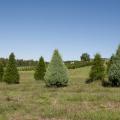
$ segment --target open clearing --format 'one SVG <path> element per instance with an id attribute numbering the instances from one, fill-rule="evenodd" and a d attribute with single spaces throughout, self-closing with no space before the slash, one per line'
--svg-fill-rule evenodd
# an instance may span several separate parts
<path id="1" fill-rule="evenodd" d="M 44 82 L 42 81 L 35 81 L 33 78 L 33 71 L 21 72 L 20 71 L 21 79 L 20 84 L 16 85 L 8 85 L 4 83 L 0 83 L 0 120 L 120 120 L 120 88 L 104 88 L 102 87 L 100 82 L 97 81 L 91 84 L 85 84 L 85 80 L 88 78 L 88 74 L 90 69 L 89 67 L 83 67 L 83 68 L 72 70 L 71 69 L 69 73 L 70 75 L 69 87 L 59 88 L 46 88 Z"/>

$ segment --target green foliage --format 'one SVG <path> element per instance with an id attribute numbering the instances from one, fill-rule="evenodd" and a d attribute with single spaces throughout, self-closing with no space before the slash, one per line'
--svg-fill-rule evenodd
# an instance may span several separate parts
<path id="1" fill-rule="evenodd" d="M 93 61 L 93 65 L 91 69 L 90 75 L 90 79 L 91 81 L 98 80 L 104 80 L 105 74 L 105 70 L 104 61 L 102 59 L 100 54 L 96 54 L 94 60 Z"/>
<path id="2" fill-rule="evenodd" d="M 66 67 L 62 60 L 62 59 L 58 51 L 59 50 L 55 50 L 51 61 L 49 65 L 48 66 L 45 76 L 46 85 L 49 86 L 55 86 L 57 87 L 66 86 L 68 82 L 69 77 L 68 76 L 68 72 Z"/>
<path id="3" fill-rule="evenodd" d="M 112 86 L 120 86 L 120 44 L 119 46 L 115 56 L 114 57 L 113 62 L 110 67 L 108 75 L 109 77 L 109 81 L 111 82 Z"/>
<path id="4" fill-rule="evenodd" d="M 36 66 L 38 63 L 38 61 L 30 60 L 17 59 L 16 62 L 16 66 L 19 67 L 23 67 Z M 8 59 L 4 58 L 0 58 L 1 63 L 2 61 L 3 67 L 7 67 L 6 66 L 8 62 Z"/>
<path id="5" fill-rule="evenodd" d="M 3 65 L 0 61 L 0 81 L 3 81 L 3 77 L 4 71 Z"/>
<path id="6" fill-rule="evenodd" d="M 16 62 L 14 53 L 11 53 L 9 57 L 9 58 L 6 69 L 4 75 L 4 81 L 9 84 L 16 83 L 16 84 L 19 83 L 19 74 L 16 66 Z"/>
<path id="7" fill-rule="evenodd" d="M 42 56 L 39 60 L 39 62 L 36 68 L 34 76 L 35 80 L 44 80 L 44 78 L 46 70 L 46 66 L 44 60 L 44 58 Z"/>
<path id="8" fill-rule="evenodd" d="M 26 66 L 22 67 L 17 67 L 18 71 L 34 71 L 36 67 L 34 66 Z"/>
<path id="9" fill-rule="evenodd" d="M 87 66 L 91 66 L 93 63 L 93 61 L 66 61 L 65 64 L 66 65 L 68 69 L 73 69 Z"/>
<path id="10" fill-rule="evenodd" d="M 81 61 L 90 61 L 90 55 L 87 53 L 83 53 L 81 57 Z"/>
<path id="11" fill-rule="evenodd" d="M 112 63 L 113 65 L 113 60 L 115 56 L 114 54 L 113 54 L 107 64 L 107 73 L 108 73 L 111 66 Z"/>

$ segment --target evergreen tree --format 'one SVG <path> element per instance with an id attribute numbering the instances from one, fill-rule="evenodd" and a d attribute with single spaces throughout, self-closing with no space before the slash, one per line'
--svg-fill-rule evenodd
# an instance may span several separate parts
<path id="1" fill-rule="evenodd" d="M 16 66 L 16 62 L 14 53 L 11 53 L 9 57 L 9 58 L 6 69 L 4 75 L 4 81 L 9 84 L 15 83 L 18 84 L 19 82 L 19 74 Z"/>
<path id="2" fill-rule="evenodd" d="M 34 76 L 35 80 L 44 80 L 44 78 L 46 70 L 46 66 L 44 60 L 44 58 L 42 56 L 39 60 L 39 62 L 36 68 Z"/>
<path id="3" fill-rule="evenodd" d="M 45 76 L 45 81 L 47 86 L 54 86 L 59 87 L 68 85 L 67 84 L 69 79 L 68 74 L 67 68 L 66 67 L 62 60 L 62 59 L 58 51 L 59 50 L 55 50 L 51 61 L 49 65 L 48 66 Z"/>
<path id="4" fill-rule="evenodd" d="M 3 65 L 0 61 L 0 81 L 3 81 L 3 77 L 4 71 Z"/>
<path id="5" fill-rule="evenodd" d="M 109 80 L 113 87 L 114 86 L 120 86 L 120 44 L 119 46 L 115 56 L 113 60 L 113 62 L 110 67 L 108 75 L 109 76 Z"/>
<path id="6" fill-rule="evenodd" d="M 91 69 L 90 75 L 90 79 L 91 81 L 98 80 L 104 80 L 105 74 L 105 68 L 104 63 L 102 59 L 100 54 L 96 54 L 94 60 L 93 61 L 93 65 Z"/>

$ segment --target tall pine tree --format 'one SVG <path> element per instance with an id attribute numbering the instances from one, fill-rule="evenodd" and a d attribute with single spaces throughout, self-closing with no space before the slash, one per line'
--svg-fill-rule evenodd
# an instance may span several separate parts
<path id="1" fill-rule="evenodd" d="M 113 87 L 114 86 L 120 86 L 120 44 L 119 46 L 115 56 L 114 57 L 113 61 L 110 67 L 108 75 L 109 76 L 109 80 Z"/>
<path id="2" fill-rule="evenodd" d="M 44 60 L 44 58 L 42 56 L 39 60 L 39 62 L 36 68 L 34 76 L 35 80 L 44 80 L 44 78 L 46 70 L 46 66 Z"/>
<path id="3" fill-rule="evenodd" d="M 93 61 L 93 65 L 91 69 L 90 75 L 90 79 L 91 81 L 98 80 L 104 80 L 105 74 L 105 68 L 104 63 L 102 59 L 100 54 L 96 54 L 94 60 Z"/>
<path id="4" fill-rule="evenodd" d="M 19 82 L 19 74 L 16 66 L 16 62 L 14 53 L 11 53 L 9 57 L 9 58 L 6 69 L 4 75 L 4 81 L 9 84 L 14 84 L 12 83 L 18 84 Z"/>
<path id="5" fill-rule="evenodd" d="M 65 86 L 68 84 L 69 77 L 68 76 L 68 72 L 66 67 L 62 60 L 62 59 L 58 51 L 59 50 L 55 50 L 51 61 L 49 65 L 48 66 L 45 76 L 45 81 L 47 86 L 54 86 L 58 87 Z"/>
<path id="6" fill-rule="evenodd" d="M 3 81 L 3 77 L 4 71 L 3 65 L 0 61 L 0 81 Z"/>

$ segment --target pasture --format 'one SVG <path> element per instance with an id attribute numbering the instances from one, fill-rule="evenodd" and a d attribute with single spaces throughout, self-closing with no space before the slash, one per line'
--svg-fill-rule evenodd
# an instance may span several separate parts
<path id="1" fill-rule="evenodd" d="M 67 87 L 55 88 L 47 88 L 44 83 L 43 81 L 35 81 L 33 77 L 34 72 L 32 71 L 20 71 L 20 84 L 16 85 L 9 85 L 5 83 L 0 83 L 0 120 L 120 120 L 120 89 L 118 88 L 105 88 L 101 86 L 101 82 L 97 81 L 93 83 L 89 84 L 85 84 L 85 81 L 88 77 L 90 67 L 85 67 L 81 68 L 72 70 L 69 70 L 70 79 L 69 84 Z"/>

